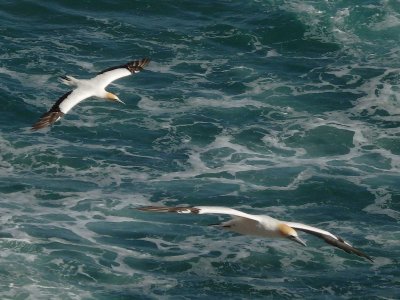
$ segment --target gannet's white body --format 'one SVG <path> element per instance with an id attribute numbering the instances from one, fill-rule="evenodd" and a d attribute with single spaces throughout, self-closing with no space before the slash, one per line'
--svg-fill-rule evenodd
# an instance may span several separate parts
<path id="1" fill-rule="evenodd" d="M 99 73 L 94 78 L 86 80 L 79 80 L 71 76 L 66 76 L 62 77 L 63 83 L 77 88 L 65 94 L 60 98 L 58 100 L 49 111 L 42 115 L 38 122 L 37 122 L 32 126 L 32 130 L 37 130 L 49 126 L 58 120 L 72 109 L 76 105 L 87 98 L 92 97 L 98 97 L 117 102 L 124 103 L 115 95 L 105 90 L 106 87 L 112 82 L 118 79 L 141 71 L 151 60 L 147 58 L 140 60 L 132 61 L 124 65 L 109 68 Z"/>
<path id="2" fill-rule="evenodd" d="M 178 207 L 149 206 L 138 208 L 143 211 L 162 212 L 188 213 L 197 214 L 225 214 L 229 215 L 233 218 L 219 224 L 214 224 L 214 226 L 218 226 L 231 231 L 246 235 L 275 238 L 287 238 L 300 244 L 306 246 L 305 242 L 299 238 L 296 230 L 302 231 L 311 234 L 320 238 L 329 244 L 339 248 L 349 253 L 353 253 L 372 261 L 372 258 L 352 246 L 341 238 L 327 231 L 307 225 L 299 223 L 283 221 L 275 219 L 266 215 L 255 215 L 242 212 L 238 210 L 226 207 L 212 206 Z"/>

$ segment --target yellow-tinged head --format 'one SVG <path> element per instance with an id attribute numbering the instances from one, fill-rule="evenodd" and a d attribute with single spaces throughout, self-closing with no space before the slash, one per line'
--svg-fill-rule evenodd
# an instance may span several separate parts
<path id="1" fill-rule="evenodd" d="M 124 104 L 126 104 L 123 101 L 118 98 L 119 97 L 114 94 L 109 92 L 106 92 L 105 97 L 106 99 L 117 102 Z"/>
<path id="2" fill-rule="evenodd" d="M 278 229 L 280 233 L 283 237 L 288 238 L 304 246 L 306 246 L 306 243 L 298 237 L 298 235 L 296 231 L 291 227 L 283 223 L 281 223 L 278 225 Z"/>

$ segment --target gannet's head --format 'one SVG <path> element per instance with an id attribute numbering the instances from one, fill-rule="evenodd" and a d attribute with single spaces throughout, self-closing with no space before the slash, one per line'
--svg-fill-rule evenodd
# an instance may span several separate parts
<path id="1" fill-rule="evenodd" d="M 306 243 L 298 237 L 298 235 L 296 231 L 291 227 L 283 223 L 282 223 L 278 225 L 278 229 L 281 235 L 284 237 L 294 241 L 304 246 L 306 246 Z"/>
<path id="2" fill-rule="evenodd" d="M 124 104 L 126 104 L 123 101 L 118 98 L 119 97 L 114 94 L 109 92 L 106 92 L 105 98 L 112 101 L 118 102 Z"/>

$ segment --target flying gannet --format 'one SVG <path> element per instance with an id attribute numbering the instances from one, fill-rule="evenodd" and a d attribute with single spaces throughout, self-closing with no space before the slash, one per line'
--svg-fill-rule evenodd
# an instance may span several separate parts
<path id="1" fill-rule="evenodd" d="M 80 80 L 70 76 L 65 76 L 61 77 L 63 83 L 76 88 L 61 96 L 48 112 L 44 113 L 36 123 L 32 126 L 31 130 L 37 130 L 49 126 L 58 120 L 76 105 L 87 98 L 94 96 L 117 102 L 124 103 L 116 95 L 105 90 L 106 87 L 112 82 L 118 79 L 132 74 L 139 73 L 151 60 L 146 58 L 129 62 L 125 64 L 109 68 L 102 71 L 91 79 L 85 80 Z"/>
<path id="2" fill-rule="evenodd" d="M 189 213 L 196 214 L 225 214 L 229 215 L 233 218 L 219 224 L 212 224 L 216 226 L 241 234 L 277 238 L 287 238 L 306 247 L 306 243 L 300 239 L 296 230 L 302 231 L 318 237 L 322 239 L 327 243 L 343 250 L 349 253 L 353 253 L 372 261 L 372 258 L 352 246 L 341 238 L 327 231 L 314 227 L 299 223 L 282 221 L 273 218 L 266 215 L 254 215 L 242 212 L 228 207 L 208 206 L 184 207 L 148 206 L 137 208 L 142 211 L 159 212 Z"/>

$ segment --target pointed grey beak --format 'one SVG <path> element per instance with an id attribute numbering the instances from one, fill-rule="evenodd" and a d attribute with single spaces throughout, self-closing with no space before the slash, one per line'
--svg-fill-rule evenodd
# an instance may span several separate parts
<path id="1" fill-rule="evenodd" d="M 115 101 L 121 103 L 125 105 L 125 102 L 124 102 L 118 98 L 116 99 L 115 100 Z"/>
<path id="2" fill-rule="evenodd" d="M 303 240 L 296 236 L 289 236 L 288 238 L 292 240 L 293 241 L 294 241 L 304 246 L 307 246 L 305 242 Z"/>

